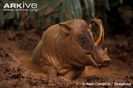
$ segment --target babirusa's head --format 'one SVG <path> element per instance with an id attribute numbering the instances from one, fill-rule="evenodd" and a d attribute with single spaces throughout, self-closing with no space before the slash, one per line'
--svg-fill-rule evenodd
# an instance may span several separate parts
<path id="1" fill-rule="evenodd" d="M 104 67 L 108 66 L 111 60 L 109 56 L 108 57 L 108 53 L 107 48 L 103 49 L 102 49 L 101 45 L 104 39 L 104 30 L 102 22 L 100 19 L 95 18 L 92 20 L 92 24 L 93 23 L 97 25 L 99 30 L 99 34 L 95 41 L 94 42 L 94 48 L 92 53 L 92 57 L 96 63 L 97 63 L 98 67 Z"/>

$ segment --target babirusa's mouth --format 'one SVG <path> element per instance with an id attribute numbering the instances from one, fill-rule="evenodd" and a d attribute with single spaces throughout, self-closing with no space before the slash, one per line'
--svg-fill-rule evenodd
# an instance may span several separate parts
<path id="1" fill-rule="evenodd" d="M 87 56 L 93 64 L 95 67 L 100 68 L 101 68 L 101 64 L 99 64 L 93 59 L 92 55 L 87 55 Z"/>

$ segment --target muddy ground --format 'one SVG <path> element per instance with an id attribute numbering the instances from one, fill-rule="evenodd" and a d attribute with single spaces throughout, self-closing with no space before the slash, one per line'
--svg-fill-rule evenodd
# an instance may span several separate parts
<path id="1" fill-rule="evenodd" d="M 88 88 L 86 87 L 93 88 L 129 88 L 133 87 L 133 85 L 131 85 L 133 82 L 133 36 L 122 35 L 118 35 L 108 36 L 108 38 L 106 38 L 104 42 L 103 47 L 107 46 L 109 51 L 108 53 L 112 60 L 110 64 L 107 68 L 97 69 L 93 67 L 90 66 L 86 67 L 85 72 L 83 72 L 81 76 L 77 79 L 73 81 L 68 80 L 63 78 L 64 77 L 49 78 L 42 72 L 33 64 L 31 62 L 31 58 L 32 52 L 34 48 L 37 43 L 41 38 L 42 33 L 37 32 L 36 30 L 32 30 L 24 31 L 25 30 L 20 31 L 12 30 L 0 30 L 0 88 Z M 107 83 L 105 84 L 110 83 L 110 86 L 103 86 L 99 84 L 101 86 L 98 86 L 98 83 Z M 114 85 L 114 83 L 121 83 L 121 87 L 120 85 L 118 86 Z M 90 83 L 95 83 L 95 85 L 90 86 Z M 128 83 L 123 85 L 122 87 L 122 83 Z"/>

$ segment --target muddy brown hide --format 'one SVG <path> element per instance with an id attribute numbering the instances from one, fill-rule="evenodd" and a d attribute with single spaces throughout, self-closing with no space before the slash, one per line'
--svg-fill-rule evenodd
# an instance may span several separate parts
<path id="1" fill-rule="evenodd" d="M 94 48 L 95 49 L 94 39 L 91 30 L 91 25 L 87 24 L 84 20 L 78 19 L 75 19 L 68 21 L 58 24 L 52 26 L 47 29 L 44 33 L 41 40 L 36 47 L 33 53 L 33 59 L 32 57 L 33 62 L 39 65 L 45 69 L 45 66 L 50 66 L 54 68 L 57 73 L 62 74 L 63 74 L 72 69 L 77 69 L 75 68 L 81 69 L 85 68 L 84 67 L 89 65 L 94 66 L 97 64 L 96 61 L 94 61 L 93 56 L 95 59 L 95 54 L 93 54 L 95 52 Z M 99 41 L 101 41 L 100 39 Z M 100 54 L 99 52 L 98 54 Z M 92 53 L 93 55 L 91 55 Z"/>

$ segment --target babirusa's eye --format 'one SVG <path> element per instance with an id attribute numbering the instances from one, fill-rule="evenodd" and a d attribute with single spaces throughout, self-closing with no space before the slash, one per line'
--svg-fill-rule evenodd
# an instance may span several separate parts
<path id="1" fill-rule="evenodd" d="M 81 48 L 82 48 L 88 51 L 88 52 L 92 51 L 92 42 L 88 35 L 89 34 L 84 33 L 80 36 L 79 37 L 78 42 Z"/>

